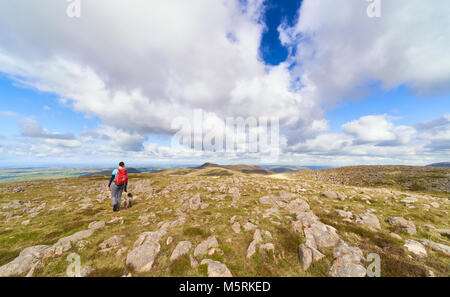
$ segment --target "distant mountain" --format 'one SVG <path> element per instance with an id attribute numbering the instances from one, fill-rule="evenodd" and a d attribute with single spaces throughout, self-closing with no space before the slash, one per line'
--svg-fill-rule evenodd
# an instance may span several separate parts
<path id="1" fill-rule="evenodd" d="M 266 168 L 273 172 L 278 173 L 283 173 L 296 172 L 310 170 L 309 168 L 304 167 L 286 166 L 274 166 L 272 167 Z"/>
<path id="2" fill-rule="evenodd" d="M 114 169 L 110 169 L 108 170 L 104 170 L 96 172 L 85 174 L 80 176 L 83 177 L 87 177 L 97 175 L 111 175 L 113 170 Z M 134 168 L 127 168 L 127 172 L 128 174 L 139 173 L 143 173 L 139 170 Z"/>
<path id="3" fill-rule="evenodd" d="M 427 167 L 450 167 L 450 162 L 443 162 L 439 163 L 435 163 L 427 165 Z"/>
<path id="4" fill-rule="evenodd" d="M 194 167 L 194 169 L 202 169 L 214 167 L 223 167 L 217 164 L 211 163 L 203 163 L 205 164 L 200 165 L 202 166 Z"/>
<path id="5" fill-rule="evenodd" d="M 239 165 L 220 165 L 212 163 L 206 163 L 200 166 L 192 168 L 194 169 L 198 169 L 215 168 L 222 168 L 243 173 L 250 174 L 262 174 L 264 175 L 273 174 L 273 172 L 267 169 L 262 168 L 261 166 L 253 165 L 237 164 Z"/>

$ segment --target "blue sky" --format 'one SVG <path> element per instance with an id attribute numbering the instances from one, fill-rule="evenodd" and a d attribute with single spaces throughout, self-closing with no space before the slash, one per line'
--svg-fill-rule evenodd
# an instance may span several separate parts
<path id="1" fill-rule="evenodd" d="M 352 0 L 343 6 L 329 0 L 257 1 L 226 1 L 222 4 L 206 3 L 188 6 L 181 2 L 174 6 L 167 4 L 158 7 L 136 0 L 134 5 L 108 4 L 103 0 L 93 3 L 82 1 L 81 17 L 72 19 L 65 14 L 66 4 L 44 1 L 39 5 L 20 0 L 15 3 L 0 4 L 0 65 L 0 146 L 2 162 L 8 166 L 20 166 L 30 164 L 106 164 L 122 158 L 132 163 L 199 163 L 206 161 L 229 163 L 264 163 L 262 156 L 243 152 L 228 154 L 211 151 L 180 150 L 172 146 L 174 118 L 185 117 L 194 121 L 192 115 L 199 110 L 213 119 L 204 125 L 204 131 L 217 131 L 225 117 L 277 117 L 280 127 L 280 152 L 275 163 L 335 166 L 357 164 L 424 164 L 448 160 L 450 149 L 450 65 L 448 20 L 432 13 L 448 8 L 444 2 L 427 3 L 428 12 L 404 23 L 403 13 L 422 12 L 425 4 L 415 1 L 384 2 L 381 18 L 373 19 L 365 15 L 368 3 Z M 28 22 L 13 16 L 17 12 L 29 18 Z M 118 18 L 116 13 L 126 12 Z"/>

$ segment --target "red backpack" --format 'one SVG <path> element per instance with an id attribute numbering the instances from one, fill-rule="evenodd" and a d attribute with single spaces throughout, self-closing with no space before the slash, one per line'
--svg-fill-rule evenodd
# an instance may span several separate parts
<path id="1" fill-rule="evenodd" d="M 118 169 L 115 180 L 115 184 L 120 185 L 125 185 L 123 184 L 128 183 L 127 170 L 126 168 L 118 168 Z"/>

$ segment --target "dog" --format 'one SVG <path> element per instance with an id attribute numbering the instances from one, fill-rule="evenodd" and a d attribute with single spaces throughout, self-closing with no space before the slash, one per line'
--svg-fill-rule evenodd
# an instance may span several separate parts
<path id="1" fill-rule="evenodd" d="M 128 209 L 126 208 L 131 208 L 132 206 L 132 201 L 133 197 L 132 193 L 127 193 L 127 194 L 124 199 L 124 207 L 122 208 Z"/>

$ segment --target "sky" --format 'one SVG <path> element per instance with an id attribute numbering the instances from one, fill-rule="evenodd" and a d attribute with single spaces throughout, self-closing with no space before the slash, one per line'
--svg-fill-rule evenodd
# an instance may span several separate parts
<path id="1" fill-rule="evenodd" d="M 63 165 L 105 165 L 123 160 L 128 164 L 198 164 L 203 162 L 337 166 L 364 164 L 396 164 L 423 165 L 450 160 L 450 6 L 447 0 L 372 0 L 300 0 L 284 1 L 262 0 L 170 0 L 166 1 L 130 0 L 71 0 L 0 0 L 0 166 Z M 200 123 L 205 137 L 218 132 L 236 141 L 236 152 L 219 150 L 220 138 L 215 138 L 213 149 L 195 143 L 206 139 L 193 134 L 191 146 L 174 145 L 174 138 L 188 139 L 200 113 L 203 119 Z M 260 127 L 235 132 L 224 125 L 227 118 L 256 119 L 259 124 L 263 118 L 276 119 L 279 131 L 276 138 Z M 266 150 L 251 151 L 253 131 L 277 141 L 276 159 Z"/>

